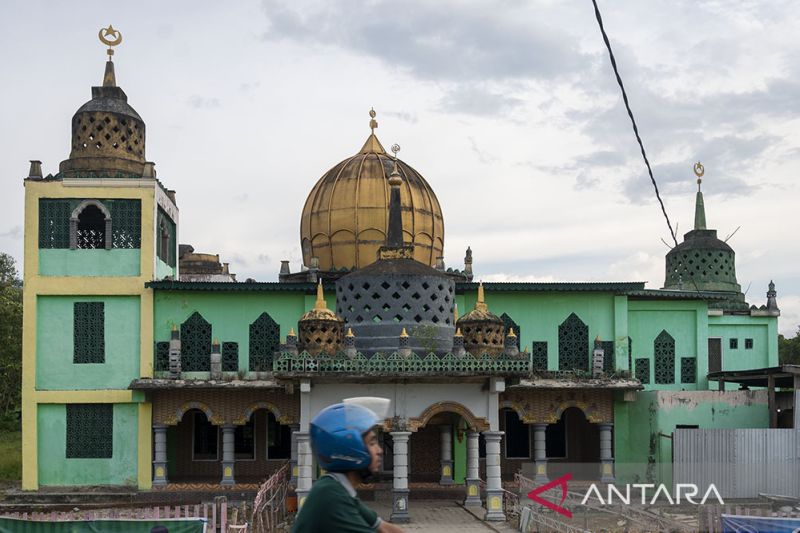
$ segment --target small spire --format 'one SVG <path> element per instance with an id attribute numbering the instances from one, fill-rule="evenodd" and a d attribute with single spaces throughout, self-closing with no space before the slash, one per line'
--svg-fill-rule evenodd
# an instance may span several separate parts
<path id="1" fill-rule="evenodd" d="M 513 328 L 514 327 L 510 328 L 509 329 L 508 337 L 516 338 L 516 334 L 514 332 Z"/>
<path id="2" fill-rule="evenodd" d="M 174 323 L 173 322 L 171 330 L 173 331 L 177 331 L 177 325 Z"/>
<path id="3" fill-rule="evenodd" d="M 457 337 L 461 337 L 463 336 L 461 332 L 460 328 L 457 328 L 455 335 Z"/>
<path id="4" fill-rule="evenodd" d="M 317 296 L 314 309 L 319 310 L 327 310 L 327 304 L 324 297 L 322 279 L 320 279 L 317 286 Z"/>
<path id="5" fill-rule="evenodd" d="M 408 337 L 408 334 L 405 328 L 403 328 L 401 333 L 400 336 L 401 338 L 405 338 Z"/>
<path id="6" fill-rule="evenodd" d="M 701 189 L 702 177 L 704 174 L 704 166 L 699 161 L 694 164 L 694 172 L 697 177 L 698 190 L 696 194 L 695 219 L 694 228 L 696 230 L 706 230 L 706 221 L 703 195 Z"/>
<path id="7" fill-rule="evenodd" d="M 296 336 L 293 327 L 289 329 L 291 330 L 287 336 L 293 337 Z"/>
<path id="8" fill-rule="evenodd" d="M 106 63 L 102 86 L 106 87 L 115 87 L 116 85 L 114 66 L 112 59 L 114 52 L 113 48 L 122 42 L 122 34 L 111 25 L 106 28 L 101 28 L 98 34 L 98 37 L 101 42 L 109 47 L 107 51 L 108 59 Z"/>
<path id="9" fill-rule="evenodd" d="M 482 311 L 488 311 L 488 307 L 485 301 L 485 297 L 484 288 L 482 282 L 479 283 L 477 300 L 475 305 L 475 309 Z"/>
<path id="10" fill-rule="evenodd" d="M 349 338 L 355 337 L 354 332 L 353 334 L 352 328 L 348 327 L 348 328 L 347 332 L 345 336 Z"/>

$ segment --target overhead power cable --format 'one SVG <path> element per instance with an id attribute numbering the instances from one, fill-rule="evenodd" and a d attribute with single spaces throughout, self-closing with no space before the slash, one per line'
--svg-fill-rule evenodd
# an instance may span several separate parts
<path id="1" fill-rule="evenodd" d="M 673 230 L 663 202 L 660 196 L 659 190 L 655 179 L 635 120 L 623 82 L 620 76 L 614 54 L 608 37 L 604 28 L 601 14 L 596 0 L 592 0 L 594 7 L 596 18 L 604 41 L 607 48 L 617 82 L 621 90 L 624 103 L 631 121 L 634 133 L 639 146 L 651 181 L 657 198 L 671 235 L 676 247 L 678 244 L 676 235 Z"/>

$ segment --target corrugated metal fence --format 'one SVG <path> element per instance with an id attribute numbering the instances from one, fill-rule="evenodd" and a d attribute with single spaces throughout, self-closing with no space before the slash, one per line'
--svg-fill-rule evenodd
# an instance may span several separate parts
<path id="1" fill-rule="evenodd" d="M 674 434 L 673 447 L 674 454 L 673 481 L 677 484 L 694 484 L 699 487 L 701 498 L 712 482 L 723 498 L 755 498 L 761 493 L 795 496 L 800 496 L 800 460 L 798 456 L 798 432 L 793 429 L 677 429 Z"/>

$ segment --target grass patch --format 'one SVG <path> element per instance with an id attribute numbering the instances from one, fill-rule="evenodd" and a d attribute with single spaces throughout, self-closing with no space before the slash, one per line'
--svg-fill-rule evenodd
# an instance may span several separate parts
<path id="1" fill-rule="evenodd" d="M 16 482 L 21 480 L 21 431 L 17 428 L 12 429 L 8 428 L 3 428 L 0 432 L 0 482 Z"/>

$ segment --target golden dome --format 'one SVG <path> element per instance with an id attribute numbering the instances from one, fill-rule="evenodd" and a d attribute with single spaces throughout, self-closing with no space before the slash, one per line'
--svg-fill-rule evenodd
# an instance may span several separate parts
<path id="1" fill-rule="evenodd" d="M 319 269 L 323 271 L 362 268 L 376 261 L 379 247 L 384 246 L 388 225 L 390 189 L 388 178 L 395 160 L 386 153 L 373 131 L 359 153 L 339 163 L 320 178 L 306 200 L 301 219 L 301 242 L 304 264 L 310 267 L 312 257 L 318 258 Z M 444 239 L 444 227 L 441 207 L 431 187 L 419 173 L 399 159 L 396 164 L 402 177 L 401 194 L 403 236 L 405 244 L 414 244 L 413 259 L 435 267 L 437 258 L 443 255 Z M 378 127 L 373 118 L 371 127 Z"/>

